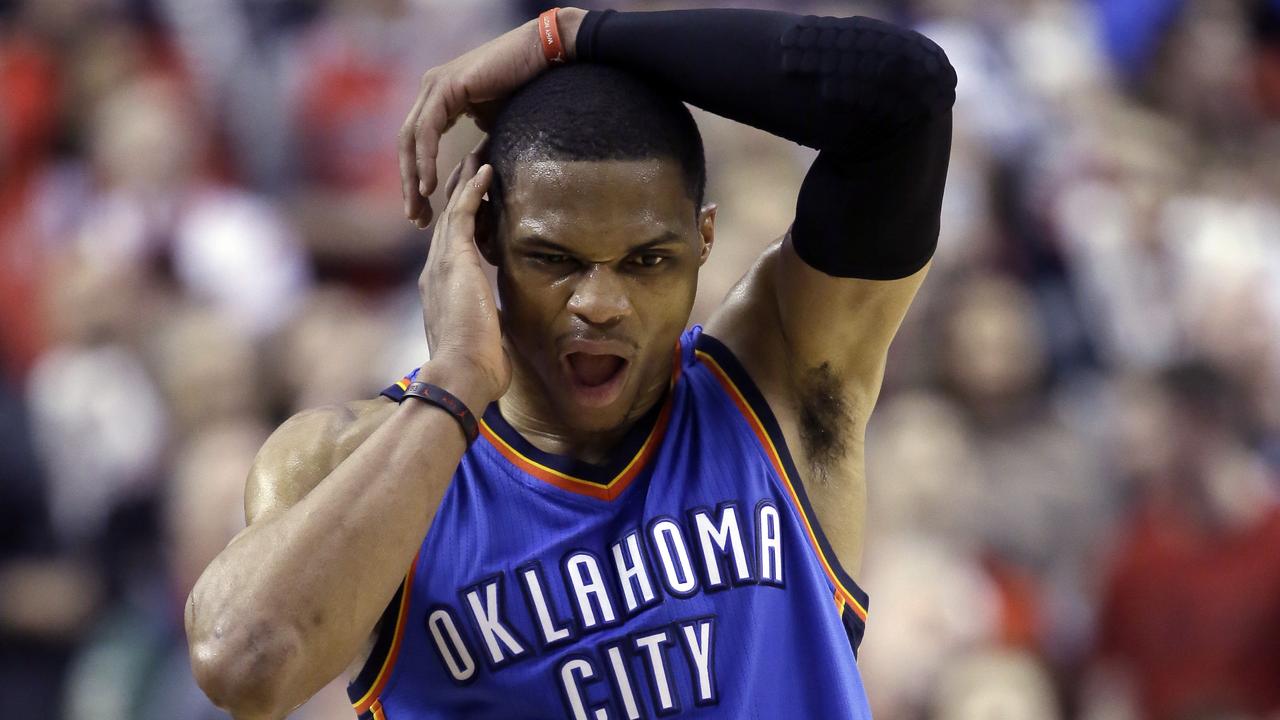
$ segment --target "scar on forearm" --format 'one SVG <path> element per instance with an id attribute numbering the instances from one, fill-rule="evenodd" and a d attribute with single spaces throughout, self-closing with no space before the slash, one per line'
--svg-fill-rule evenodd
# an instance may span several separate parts
<path id="1" fill-rule="evenodd" d="M 843 382 L 831 368 L 829 363 L 824 363 L 805 372 L 800 381 L 800 436 L 807 458 L 812 479 L 824 483 L 830 481 L 830 470 L 847 455 L 849 447 L 849 437 L 854 426 L 851 408 L 843 389 Z"/>

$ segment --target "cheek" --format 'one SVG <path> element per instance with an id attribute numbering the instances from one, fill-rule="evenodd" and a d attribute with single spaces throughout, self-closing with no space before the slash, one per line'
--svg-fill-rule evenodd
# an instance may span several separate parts
<path id="1" fill-rule="evenodd" d="M 634 292 L 633 299 L 637 306 L 637 313 L 642 319 L 651 341 L 665 343 L 669 338 L 673 344 L 687 324 L 693 305 L 696 291 L 697 277 L 696 269 L 690 272 L 682 270 L 678 273 L 673 273 L 658 282 L 641 284 Z"/>
<path id="2" fill-rule="evenodd" d="M 674 320 L 681 324 L 686 322 L 693 305 L 697 289 L 699 272 L 696 260 L 684 264 L 665 281 L 659 293 L 658 301 L 664 309 L 664 312 L 679 317 Z"/>
<path id="3" fill-rule="evenodd" d="M 500 272 L 498 281 L 500 296 L 503 308 L 504 329 L 523 350 L 532 351 L 552 340 L 556 322 L 565 309 L 569 292 L 564 283 L 547 283 L 546 278 L 536 278 L 516 273 Z"/>

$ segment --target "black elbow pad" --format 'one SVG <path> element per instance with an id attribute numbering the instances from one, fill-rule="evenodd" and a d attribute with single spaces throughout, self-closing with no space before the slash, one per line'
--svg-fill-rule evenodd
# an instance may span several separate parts
<path id="1" fill-rule="evenodd" d="M 821 96 L 826 100 L 863 113 L 868 120 L 894 126 L 943 113 L 955 103 L 956 72 L 941 47 L 920 33 L 866 17 L 839 18 L 807 16 L 796 21 L 782 36 L 782 70 L 789 74 L 819 77 Z"/>

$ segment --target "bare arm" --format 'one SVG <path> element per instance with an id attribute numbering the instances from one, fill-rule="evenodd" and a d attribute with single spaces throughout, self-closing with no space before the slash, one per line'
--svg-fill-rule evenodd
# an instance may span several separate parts
<path id="1" fill-rule="evenodd" d="M 192 665 L 198 682 L 213 701 L 241 720 L 282 717 L 343 671 L 357 657 L 421 544 L 466 446 L 456 421 L 439 408 L 413 400 L 397 406 L 378 400 L 303 413 L 278 428 L 259 454 L 247 488 L 246 510 L 250 523 L 209 566 L 194 587 L 185 610 Z M 419 379 L 444 387 L 477 412 L 502 394 L 509 379 L 509 366 L 502 350 L 496 310 L 474 246 L 474 218 L 492 170 L 478 170 L 474 153 L 461 173 L 463 178 L 437 228 L 422 282 L 427 328 L 435 359 L 423 366 Z"/>

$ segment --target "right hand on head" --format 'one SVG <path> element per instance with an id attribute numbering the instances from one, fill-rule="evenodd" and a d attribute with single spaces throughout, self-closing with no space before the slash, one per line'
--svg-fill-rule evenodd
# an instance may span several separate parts
<path id="1" fill-rule="evenodd" d="M 399 141 L 399 159 L 406 216 L 423 229 L 429 224 L 433 213 L 427 198 L 437 188 L 436 162 L 442 136 L 462 113 L 476 115 L 486 106 L 500 100 L 543 71 L 547 67 L 539 46 L 535 23 L 525 24 L 443 65 L 432 68 L 423 76 L 418 95 L 400 130 Z"/>
<path id="2" fill-rule="evenodd" d="M 417 97 L 400 130 L 398 148 L 404 208 L 407 217 L 421 228 L 426 228 L 434 214 L 427 199 L 437 186 L 437 159 L 441 138 L 461 114 L 472 115 L 483 130 L 488 130 L 486 116 L 494 110 L 495 104 L 544 71 L 548 65 L 541 48 L 536 21 L 530 21 L 442 65 L 432 68 L 423 75 Z M 577 31 L 586 12 L 573 8 L 560 8 L 558 25 L 566 53 L 571 57 L 575 56 Z"/>
<path id="3" fill-rule="evenodd" d="M 493 174 L 492 166 L 480 164 L 479 157 L 482 150 L 479 146 L 456 169 L 448 187 L 449 201 L 435 227 L 426 263 L 419 282 L 428 342 L 431 353 L 430 367 L 440 369 L 467 387 L 445 387 L 463 399 L 477 415 L 483 411 L 485 406 L 505 393 L 511 379 L 511 365 L 502 342 L 499 312 L 491 286 L 482 269 L 480 253 L 475 243 L 476 219 Z"/>

